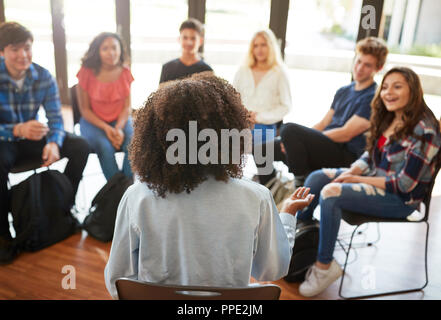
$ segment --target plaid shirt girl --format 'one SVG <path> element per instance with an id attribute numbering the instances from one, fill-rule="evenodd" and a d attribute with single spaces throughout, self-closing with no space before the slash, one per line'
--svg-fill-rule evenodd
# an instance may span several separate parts
<path id="1" fill-rule="evenodd" d="M 370 157 L 367 150 L 352 166 L 357 166 L 363 170 L 363 175 L 368 176 L 379 176 L 386 177 L 386 191 L 390 193 L 394 193 L 401 197 L 405 204 L 417 207 L 424 198 L 428 187 L 435 172 L 436 162 L 436 156 L 440 148 L 441 142 L 441 138 L 440 134 L 432 123 L 428 118 L 423 118 L 415 127 L 412 136 L 392 142 L 387 139 L 381 151 L 376 144 L 372 157 Z M 415 136 L 422 137 L 418 140 Z"/>

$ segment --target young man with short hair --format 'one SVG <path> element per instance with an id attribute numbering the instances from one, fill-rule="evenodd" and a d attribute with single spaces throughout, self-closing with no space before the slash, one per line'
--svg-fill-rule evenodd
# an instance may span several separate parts
<path id="1" fill-rule="evenodd" d="M 204 29 L 202 23 L 192 17 L 182 23 L 179 30 L 180 34 L 179 40 L 182 50 L 181 57 L 170 61 L 163 65 L 160 78 L 160 83 L 177 79 L 181 79 L 196 73 L 199 73 L 205 71 L 213 71 L 211 67 L 203 61 L 199 54 L 199 48 L 202 46 L 204 37 Z"/>
<path id="2" fill-rule="evenodd" d="M 9 173 L 15 164 L 27 159 L 41 159 L 41 166 L 47 166 L 66 156 L 69 160 L 64 172 L 72 183 L 75 194 L 89 155 L 89 146 L 84 139 L 64 131 L 58 88 L 55 80 L 46 69 L 32 62 L 32 51 L 33 37 L 31 32 L 20 24 L 13 22 L 8 22 L 0 25 L 0 157 L 0 264 L 12 262 L 18 252 L 11 241 L 8 218 L 9 201 L 7 182 Z M 48 121 L 47 125 L 38 121 L 37 116 L 40 105 L 44 107 Z"/>
<path id="3" fill-rule="evenodd" d="M 335 94 L 331 107 L 321 121 L 311 128 L 306 127 L 293 123 L 284 124 L 281 129 L 281 141 L 275 143 L 275 160 L 284 161 L 294 175 L 296 187 L 302 185 L 308 174 L 317 169 L 326 168 L 347 167 L 363 153 L 366 143 L 364 135 L 370 124 L 371 103 L 377 86 L 374 80 L 374 75 L 383 68 L 388 52 L 385 42 L 381 38 L 369 37 L 358 42 L 356 46 L 356 55 L 352 72 L 354 81 L 348 85 L 341 88 Z M 267 176 L 259 176 L 260 182 L 264 183 L 274 176 L 275 172 Z"/>

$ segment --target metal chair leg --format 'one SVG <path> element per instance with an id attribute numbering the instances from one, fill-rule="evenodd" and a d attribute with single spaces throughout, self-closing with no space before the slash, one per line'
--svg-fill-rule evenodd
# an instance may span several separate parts
<path id="1" fill-rule="evenodd" d="M 346 256 L 345 264 L 343 269 L 343 273 L 341 278 L 339 290 L 339 296 L 343 299 L 359 299 L 370 298 L 389 295 L 396 294 L 402 294 L 419 291 L 423 290 L 427 286 L 428 282 L 428 246 L 429 226 L 428 222 L 424 221 L 426 225 L 426 229 L 425 252 L 425 276 L 426 280 L 424 285 L 419 288 L 410 289 L 386 292 L 373 294 L 348 297 L 342 295 L 342 291 L 344 278 L 346 271 L 346 266 L 350 251 L 352 243 L 353 237 L 355 233 L 359 226 L 355 228 L 351 237 L 351 238 Z"/>

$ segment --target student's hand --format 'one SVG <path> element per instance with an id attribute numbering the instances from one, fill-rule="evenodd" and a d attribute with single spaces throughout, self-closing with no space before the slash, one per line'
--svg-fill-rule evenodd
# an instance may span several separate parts
<path id="1" fill-rule="evenodd" d="M 356 183 L 360 182 L 360 177 L 359 175 L 355 175 L 348 171 L 343 173 L 333 180 L 333 182 L 342 183 Z"/>
<path id="2" fill-rule="evenodd" d="M 286 154 L 286 150 L 283 143 L 281 142 L 280 141 L 280 146 L 282 153 Z"/>
<path id="3" fill-rule="evenodd" d="M 37 141 L 42 139 L 49 131 L 49 130 L 48 126 L 36 120 L 31 120 L 26 122 L 18 124 L 17 131 L 18 136 L 23 137 L 26 139 L 31 140 Z"/>
<path id="4" fill-rule="evenodd" d="M 119 142 L 118 144 L 119 138 L 119 136 L 116 129 L 109 125 L 106 125 L 104 129 L 106 135 L 109 140 L 114 148 L 117 150 L 119 150 L 120 146 Z"/>
<path id="5" fill-rule="evenodd" d="M 310 188 L 302 187 L 298 187 L 294 192 L 291 196 L 291 197 L 285 200 L 282 206 L 281 211 L 282 212 L 291 213 L 289 214 L 295 215 L 296 214 L 298 210 L 302 210 L 304 208 L 309 205 L 314 198 L 314 194 L 309 194 Z"/>
<path id="6" fill-rule="evenodd" d="M 44 148 L 43 147 L 42 158 L 43 162 L 42 167 L 51 165 L 53 163 L 59 160 L 60 158 L 59 148 L 57 144 L 55 142 L 51 142 L 47 144 L 46 144 Z"/>
<path id="7" fill-rule="evenodd" d="M 121 147 L 123 143 L 125 135 L 122 129 L 116 129 L 115 131 L 116 135 L 115 140 L 116 140 L 116 144 L 117 148 L 115 149 L 119 150 Z"/>

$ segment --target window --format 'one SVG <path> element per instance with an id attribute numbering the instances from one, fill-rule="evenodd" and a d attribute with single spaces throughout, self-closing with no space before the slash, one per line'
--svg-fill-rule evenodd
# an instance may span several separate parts
<path id="1" fill-rule="evenodd" d="M 36 0 L 32 1 L 24 0 L 4 0 L 6 21 L 14 21 L 20 23 L 31 31 L 34 37 L 33 50 L 33 61 L 36 63 L 49 70 L 51 74 L 55 77 L 55 66 L 54 51 L 52 33 L 52 20 L 51 15 L 50 0 Z"/>
<path id="2" fill-rule="evenodd" d="M 271 0 L 245 0 L 241 1 L 231 0 L 208 0 L 206 3 L 206 19 L 204 56 L 208 63 L 211 64 L 217 75 L 223 77 L 231 82 L 238 67 L 243 61 L 247 53 L 249 42 L 254 33 L 260 29 L 269 27 Z"/>
<path id="3" fill-rule="evenodd" d="M 188 7 L 187 0 L 170 0 L 166 1 L 158 0 L 131 0 L 131 28 L 132 72 L 135 79 L 132 85 L 132 107 L 136 109 L 140 107 L 147 98 L 149 94 L 158 88 L 161 69 L 162 64 L 181 55 L 178 41 L 179 33 L 179 28 L 182 22 L 187 19 L 188 13 Z"/>
<path id="4" fill-rule="evenodd" d="M 70 87 L 77 83 L 76 75 L 80 68 L 81 64 L 81 59 L 86 52 L 90 43 L 96 35 L 102 32 L 116 32 L 116 25 L 115 0 L 64 0 L 66 40 L 68 67 L 68 82 Z"/>

